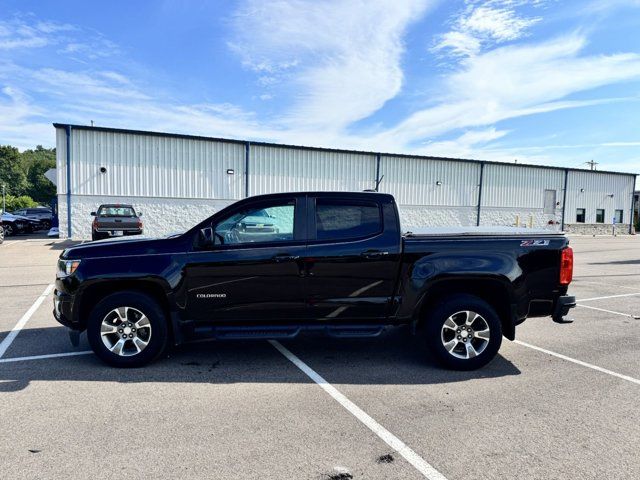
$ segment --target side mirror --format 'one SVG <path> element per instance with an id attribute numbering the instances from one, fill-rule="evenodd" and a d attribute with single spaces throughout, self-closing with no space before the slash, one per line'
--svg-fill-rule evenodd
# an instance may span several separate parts
<path id="1" fill-rule="evenodd" d="M 96 216 L 97 216 L 96 212 L 94 211 L 95 212 L 91 212 L 90 215 L 95 217 Z"/>
<path id="2" fill-rule="evenodd" d="M 138 212 L 138 217 L 142 217 L 143 215 L 143 213 L 142 212 Z"/>
<path id="3" fill-rule="evenodd" d="M 200 230 L 199 239 L 199 245 L 202 247 L 212 247 L 214 244 L 214 233 L 213 228 L 207 227 Z"/>

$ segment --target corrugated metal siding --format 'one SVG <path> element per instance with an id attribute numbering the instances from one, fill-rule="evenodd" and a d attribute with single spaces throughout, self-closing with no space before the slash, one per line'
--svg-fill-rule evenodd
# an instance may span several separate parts
<path id="1" fill-rule="evenodd" d="M 56 163 L 57 185 L 57 190 L 58 194 L 64 194 L 67 192 L 66 165 L 66 130 L 57 127 L 56 132 Z"/>
<path id="2" fill-rule="evenodd" d="M 605 209 L 605 224 L 611 224 L 616 209 L 623 209 L 623 224 L 629 224 L 632 198 L 634 187 L 634 177 L 601 173 L 594 171 L 576 172 L 570 170 L 568 179 L 565 223 L 576 223 L 576 208 L 585 208 L 586 212 L 585 224 L 596 223 L 596 209 Z M 584 192 L 579 191 L 584 188 Z"/>
<path id="3" fill-rule="evenodd" d="M 190 198 L 241 199 L 244 195 L 244 148 L 241 144 L 213 141 L 141 135 L 85 130 L 72 130 L 71 157 L 72 193 L 76 195 L 97 195 Z M 227 175 L 226 169 L 234 169 L 235 175 Z M 106 167 L 106 173 L 100 173 L 100 167 Z"/>
<path id="4" fill-rule="evenodd" d="M 249 194 L 254 195 L 293 191 L 357 191 L 375 188 L 376 157 L 372 155 L 340 153 L 255 145 L 250 148 L 249 187 Z"/>
<path id="5" fill-rule="evenodd" d="M 564 171 L 553 169 L 507 165 L 486 164 L 483 179 L 482 203 L 483 207 L 544 208 L 544 193 L 545 189 L 556 190 L 556 197 L 558 201 L 562 200 L 564 185 Z"/>
<path id="6" fill-rule="evenodd" d="M 480 163 L 434 160 L 430 159 L 381 156 L 380 175 L 384 175 L 379 191 L 393 194 L 398 204 L 405 205 L 427 205 L 470 206 L 477 205 L 478 191 L 480 176 Z M 441 186 L 435 183 L 442 182 Z"/>

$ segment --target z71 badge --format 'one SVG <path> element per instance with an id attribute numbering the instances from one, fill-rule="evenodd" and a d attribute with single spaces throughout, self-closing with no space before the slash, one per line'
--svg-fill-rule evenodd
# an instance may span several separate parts
<path id="1" fill-rule="evenodd" d="M 549 244 L 549 240 L 536 240 L 531 239 L 531 240 L 522 240 L 520 246 L 524 247 L 537 246 L 548 246 Z"/>

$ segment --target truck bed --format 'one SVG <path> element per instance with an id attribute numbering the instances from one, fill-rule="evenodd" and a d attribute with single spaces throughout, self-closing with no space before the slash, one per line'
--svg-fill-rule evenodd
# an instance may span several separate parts
<path id="1" fill-rule="evenodd" d="M 482 226 L 478 227 L 417 227 L 415 228 L 409 227 L 403 235 L 406 238 L 441 236 L 546 236 L 553 235 L 562 236 L 565 232 L 553 230 L 518 227 L 494 226 Z"/>

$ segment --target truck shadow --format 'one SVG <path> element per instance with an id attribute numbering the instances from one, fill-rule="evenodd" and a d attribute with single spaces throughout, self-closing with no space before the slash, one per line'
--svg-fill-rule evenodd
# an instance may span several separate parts
<path id="1" fill-rule="evenodd" d="M 35 360 L 0 363 L 0 393 L 20 391 L 28 387 L 31 382 L 62 381 L 140 383 L 144 382 L 228 384 L 235 383 L 311 383 L 310 379 L 265 340 L 246 341 L 217 341 L 188 344 L 172 349 L 167 356 L 146 367 L 137 369 L 118 369 L 105 366 L 92 354 Z M 330 383 L 364 385 L 427 385 L 520 375 L 519 369 L 500 355 L 484 368 L 470 372 L 449 371 L 436 366 L 421 347 L 417 338 L 411 337 L 404 328 L 394 328 L 375 338 L 361 339 L 334 339 L 313 332 L 281 343 Z M 64 327 L 23 330 L 5 358 L 75 351 L 68 343 Z M 77 351 L 89 350 L 86 340 L 83 338 Z M 52 339 L 45 352 L 43 345 L 47 338 Z"/>

